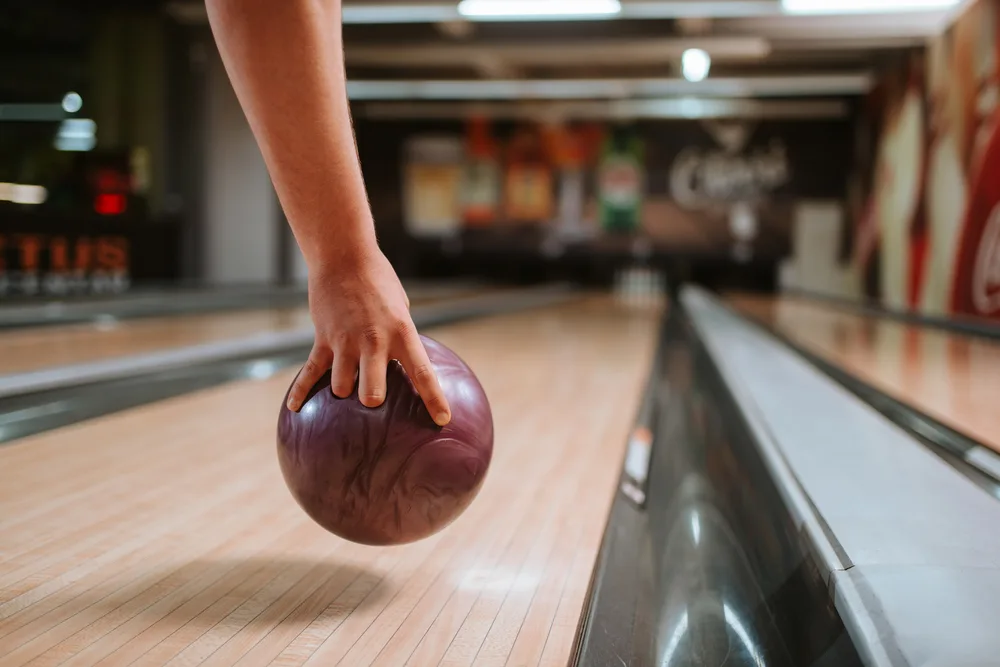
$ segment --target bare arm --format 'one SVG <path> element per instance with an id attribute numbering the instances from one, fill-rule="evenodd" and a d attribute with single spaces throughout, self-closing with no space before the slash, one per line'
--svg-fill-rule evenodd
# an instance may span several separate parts
<path id="1" fill-rule="evenodd" d="M 357 375 L 361 402 L 370 407 L 380 405 L 385 397 L 385 371 L 389 358 L 399 359 L 415 383 L 433 419 L 442 425 L 450 419 L 450 412 L 408 312 L 408 300 L 392 268 L 379 249 L 356 150 L 347 97 L 343 52 L 340 0 L 207 0 L 209 19 L 226 69 L 262 152 L 277 193 L 309 269 L 310 305 L 317 334 L 314 349 L 290 393 L 290 407 L 297 410 L 314 383 L 331 367 L 334 393 L 342 398 L 352 392 Z"/>

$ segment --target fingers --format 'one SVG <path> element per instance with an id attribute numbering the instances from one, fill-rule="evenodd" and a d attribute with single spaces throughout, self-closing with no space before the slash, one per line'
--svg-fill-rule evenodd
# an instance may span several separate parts
<path id="1" fill-rule="evenodd" d="M 347 398 L 352 394 L 357 376 L 358 360 L 357 354 L 352 354 L 350 350 L 343 348 L 339 348 L 334 355 L 331 372 L 331 392 L 339 398 Z"/>
<path id="2" fill-rule="evenodd" d="M 330 366 L 332 355 L 331 351 L 326 346 L 314 346 L 306 362 L 290 388 L 287 403 L 288 409 L 297 412 L 301 407 L 312 388 Z"/>
<path id="3" fill-rule="evenodd" d="M 385 399 L 386 393 L 386 369 L 388 362 L 388 353 L 381 336 L 373 332 L 363 336 L 364 351 L 361 358 L 359 374 L 359 400 L 365 407 L 375 408 L 381 405 Z"/>
<path id="4" fill-rule="evenodd" d="M 450 407 L 442 389 L 419 336 L 414 332 L 405 335 L 403 340 L 404 352 L 401 356 L 400 361 L 422 399 L 429 413 L 437 425 L 444 426 L 450 422 L 451 416 Z"/>
<path id="5" fill-rule="evenodd" d="M 398 330 L 391 346 L 389 336 L 373 329 L 364 332 L 354 341 L 343 339 L 332 352 L 329 346 L 315 347 L 289 391 L 288 408 L 298 412 L 315 383 L 330 369 L 331 375 L 331 391 L 335 397 L 345 399 L 351 396 L 357 383 L 359 400 L 366 408 L 377 408 L 385 402 L 387 389 L 387 369 L 391 349 L 399 360 L 435 423 L 440 426 L 446 426 L 451 421 L 451 410 L 423 344 L 415 329 L 410 325 Z"/>

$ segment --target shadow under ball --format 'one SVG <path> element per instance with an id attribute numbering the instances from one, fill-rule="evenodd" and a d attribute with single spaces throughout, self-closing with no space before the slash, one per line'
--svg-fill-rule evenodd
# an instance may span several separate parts
<path id="1" fill-rule="evenodd" d="M 339 399 L 331 393 L 329 372 L 314 386 L 298 414 L 289 410 L 283 400 L 277 428 L 277 450 L 280 467 L 288 488 L 302 509 L 324 529 L 354 543 L 383 546 L 405 544 L 425 538 L 448 526 L 472 503 L 482 486 L 492 458 L 494 430 L 491 410 L 486 394 L 472 370 L 452 351 L 435 340 L 420 336 L 452 411 L 452 421 L 443 428 L 435 424 L 401 365 L 394 360 L 388 366 L 386 399 L 379 408 L 367 408 L 360 403 L 356 388 L 349 398 Z"/>

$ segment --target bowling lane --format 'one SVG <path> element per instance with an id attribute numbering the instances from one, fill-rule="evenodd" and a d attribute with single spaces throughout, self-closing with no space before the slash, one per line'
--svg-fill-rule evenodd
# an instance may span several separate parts
<path id="1" fill-rule="evenodd" d="M 496 429 L 496 453 L 484 487 L 468 511 L 441 533 L 412 545 L 386 549 L 354 545 L 335 538 L 313 524 L 291 499 L 277 466 L 274 438 L 277 408 L 293 371 L 269 379 L 236 383 L 49 432 L 0 449 L 0 664 L 103 667 L 133 665 L 276 665 L 285 666 L 565 665 L 570 653 L 631 426 L 654 351 L 659 318 L 652 309 L 632 309 L 598 298 L 561 306 L 481 319 L 425 331 L 457 351 L 475 370 L 491 399 Z"/>
<path id="2" fill-rule="evenodd" d="M 311 326 L 308 308 L 296 307 L 153 318 L 123 321 L 112 320 L 58 327 L 41 327 L 0 332 L 0 376 L 74 364 L 147 353 L 255 335 L 268 332 L 274 333 Z M 471 296 L 477 292 L 448 292 L 441 290 L 415 291 L 411 293 L 411 305 L 417 306 L 463 296 Z"/>
<path id="3" fill-rule="evenodd" d="M 252 335 L 264 332 L 276 332 L 308 326 L 310 321 L 307 307 L 244 312 L 191 315 L 128 321 L 112 321 L 56 327 L 37 328 L 0 332 L 0 375 L 5 375 L 164 350 Z"/>
<path id="4" fill-rule="evenodd" d="M 939 329 L 919 327 L 888 318 L 871 317 L 824 305 L 798 297 L 767 298 L 743 295 L 729 295 L 728 300 L 732 306 L 772 328 L 796 344 L 838 365 L 870 385 L 995 450 L 1000 452 L 1000 415 L 995 406 L 997 379 L 1000 375 L 1000 344 L 984 339 L 952 333 Z"/>

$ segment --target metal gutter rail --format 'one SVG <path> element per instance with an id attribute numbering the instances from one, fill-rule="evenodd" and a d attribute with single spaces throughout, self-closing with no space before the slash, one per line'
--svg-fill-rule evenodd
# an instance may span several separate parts
<path id="1" fill-rule="evenodd" d="M 1000 504 L 899 426 L 776 338 L 738 316 L 706 291 L 686 286 L 672 307 L 621 473 L 621 486 L 611 509 L 572 663 L 574 667 L 718 664 L 826 667 L 905 667 L 996 663 L 1000 640 L 990 621 L 1000 613 Z M 635 454 L 645 441 L 646 455 Z"/>
<path id="2" fill-rule="evenodd" d="M 573 667 L 693 665 L 857 666 L 861 660 L 829 599 L 820 554 L 837 561 L 836 550 L 815 550 L 803 533 L 801 519 L 792 511 L 784 479 L 777 478 L 755 441 L 751 426 L 739 408 L 683 307 L 674 303 L 663 327 L 661 342 L 623 464 L 619 491 L 611 509 L 572 663 Z"/>
<path id="3" fill-rule="evenodd" d="M 755 413 L 804 496 L 814 521 L 801 524 L 814 544 L 828 543 L 840 560 L 819 559 L 835 605 L 865 665 L 991 664 L 1000 652 L 1000 638 L 985 621 L 1000 612 L 1000 505 L 997 500 L 915 441 L 913 436 L 776 339 L 735 315 L 705 291 L 687 288 L 681 299 L 718 368 L 726 377 L 743 414 Z"/>

